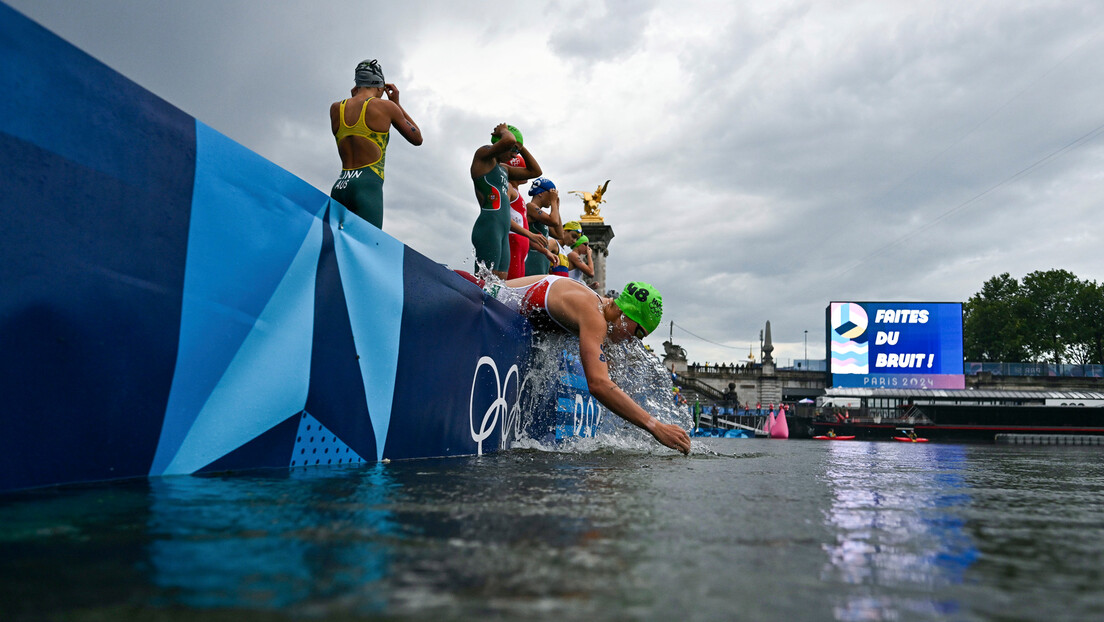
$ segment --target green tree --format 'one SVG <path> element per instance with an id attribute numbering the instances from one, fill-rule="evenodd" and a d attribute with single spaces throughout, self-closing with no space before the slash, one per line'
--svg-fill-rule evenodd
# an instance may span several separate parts
<path id="1" fill-rule="evenodd" d="M 1073 302 L 1081 298 L 1086 285 L 1069 271 L 1056 269 L 1048 271 L 1036 271 L 1024 276 L 1021 289 L 1024 305 L 1027 346 L 1030 354 L 1038 360 L 1045 360 L 1058 364 L 1069 361 L 1071 348 L 1076 348 L 1079 329 Z"/>
<path id="2" fill-rule="evenodd" d="M 1104 286 L 1093 282 L 1084 283 L 1073 300 L 1072 311 L 1075 327 L 1074 343 L 1070 350 L 1070 361 L 1080 364 L 1104 364 Z"/>
<path id="3" fill-rule="evenodd" d="M 987 280 L 980 291 L 969 299 L 963 306 L 963 323 L 964 355 L 967 360 L 980 361 L 1023 362 L 1028 358 L 1024 321 L 1025 312 L 1020 284 L 1006 272 Z"/>

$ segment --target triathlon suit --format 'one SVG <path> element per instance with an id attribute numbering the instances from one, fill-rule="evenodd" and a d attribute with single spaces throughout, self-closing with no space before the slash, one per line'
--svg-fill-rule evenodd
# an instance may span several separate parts
<path id="1" fill-rule="evenodd" d="M 526 276 L 541 275 L 550 273 L 550 263 L 547 257 L 541 251 L 537 250 L 530 246 L 530 249 L 525 260 L 525 270 Z M 528 229 L 532 232 L 548 237 L 548 226 L 533 220 L 528 223 Z"/>
<path id="2" fill-rule="evenodd" d="M 569 277 L 569 262 L 567 256 L 561 251 L 558 255 L 559 262 L 551 266 L 550 273 L 558 276 Z"/>
<path id="3" fill-rule="evenodd" d="M 383 191 L 385 154 L 390 132 L 377 132 L 367 127 L 365 120 L 365 112 L 369 103 L 373 98 L 369 98 L 362 106 L 357 122 L 350 127 L 345 121 L 345 108 L 347 100 L 340 101 L 339 113 L 340 121 L 335 138 L 338 144 L 347 136 L 359 136 L 376 144 L 380 151 L 380 158 L 372 163 L 356 169 L 343 169 L 339 177 L 333 186 L 330 196 L 351 211 L 382 230 L 383 216 Z"/>
<path id="4" fill-rule="evenodd" d="M 506 204 L 508 200 L 508 174 L 504 166 L 496 163 L 490 172 L 473 180 L 477 197 L 480 201 L 480 213 L 472 230 L 471 239 L 476 252 L 476 261 L 484 263 L 488 269 L 498 272 L 509 272 L 510 250 L 508 238 L 510 227 L 510 209 Z"/>
<path id="5" fill-rule="evenodd" d="M 563 325 L 548 312 L 547 300 L 550 289 L 557 282 L 566 278 L 553 275 L 549 275 L 536 282 L 524 287 L 508 287 L 500 283 L 490 283 L 485 286 L 484 290 L 490 295 L 511 309 L 525 317 L 537 328 L 550 328 L 554 325 L 570 333 L 578 332 Z M 601 302 L 601 297 L 596 293 L 592 292 Z"/>
<path id="6" fill-rule="evenodd" d="M 530 239 L 526 236 L 511 232 L 509 236 L 510 256 L 510 264 L 507 279 L 520 278 L 526 276 L 525 265 L 530 246 Z M 526 202 L 520 192 L 515 200 L 511 202 L 511 221 L 517 223 L 524 229 L 528 229 L 528 222 L 526 210 Z"/>
<path id="7" fill-rule="evenodd" d="M 570 261 L 568 261 L 567 264 L 569 268 L 568 277 L 585 284 L 585 280 L 586 276 L 582 270 L 575 268 L 571 267 Z"/>

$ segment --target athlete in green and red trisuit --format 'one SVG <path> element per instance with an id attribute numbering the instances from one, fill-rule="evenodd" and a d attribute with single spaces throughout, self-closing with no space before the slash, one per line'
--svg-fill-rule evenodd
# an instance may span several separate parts
<path id="1" fill-rule="evenodd" d="M 470 170 L 480 211 L 472 231 L 471 239 L 476 252 L 476 261 L 483 264 L 501 278 L 506 279 L 510 262 L 509 232 L 511 220 L 509 202 L 509 180 L 527 180 L 541 175 L 541 170 L 535 159 L 524 146 L 520 130 L 501 122 L 492 133 L 492 143 L 481 147 L 475 152 Z M 525 168 L 506 165 L 519 152 L 525 160 Z"/>

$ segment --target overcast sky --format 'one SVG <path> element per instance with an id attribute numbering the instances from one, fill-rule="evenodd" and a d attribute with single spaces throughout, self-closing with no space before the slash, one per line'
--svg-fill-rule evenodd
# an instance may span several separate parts
<path id="1" fill-rule="evenodd" d="M 171 103 L 328 193 L 340 167 L 327 116 L 329 103 L 347 96 L 357 61 L 377 58 L 426 138 L 421 148 L 408 145 L 394 132 L 387 156 L 384 230 L 430 258 L 455 268 L 471 267 L 470 231 L 478 212 L 468 171 L 472 155 L 499 121 L 516 124 L 547 175 L 563 190 L 564 217 L 581 214 L 581 202 L 566 190 L 590 190 L 611 178 L 602 214 L 615 233 L 608 260 L 609 287 L 649 280 L 665 295 L 665 321 L 647 342 L 660 351 L 674 320 L 674 338 L 695 362 L 745 360 L 768 319 L 781 363 L 804 359 L 824 357 L 824 309 L 830 300 L 965 301 L 992 276 L 1008 271 L 1017 280 L 1033 270 L 1068 269 L 1082 279 L 1104 281 L 1102 200 L 1104 190 L 1104 4 L 1095 0 L 864 2 L 798 0 L 700 1 L 567 0 L 550 2 L 257 2 L 249 0 L 9 0 L 9 4 Z"/>

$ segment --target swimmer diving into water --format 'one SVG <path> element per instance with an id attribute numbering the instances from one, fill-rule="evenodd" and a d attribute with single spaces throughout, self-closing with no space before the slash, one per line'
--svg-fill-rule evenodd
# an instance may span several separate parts
<path id="1" fill-rule="evenodd" d="M 643 409 L 611 379 L 603 346 L 607 341 L 620 342 L 634 337 L 643 339 L 659 325 L 662 315 L 662 296 L 653 286 L 642 282 L 630 282 L 616 299 L 601 297 L 585 285 L 566 277 L 537 275 L 510 280 L 502 284 L 490 283 L 485 285 L 486 292 L 527 318 L 537 328 L 558 328 L 578 336 L 580 358 L 589 391 L 597 400 L 615 414 L 652 434 L 659 443 L 686 454 L 690 452 L 690 438 L 686 431 L 677 425 L 663 423 Z M 459 273 L 479 285 L 484 286 L 468 273 Z"/>

